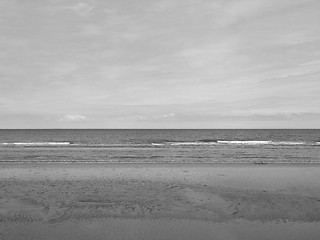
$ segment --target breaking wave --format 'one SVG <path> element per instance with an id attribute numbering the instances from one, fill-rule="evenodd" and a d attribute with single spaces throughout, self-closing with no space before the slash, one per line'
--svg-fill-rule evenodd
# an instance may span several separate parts
<path id="1" fill-rule="evenodd" d="M 308 143 L 302 142 L 284 141 L 217 141 L 218 143 L 227 144 L 245 145 L 305 145 Z"/>
<path id="2" fill-rule="evenodd" d="M 107 144 L 89 143 L 76 143 L 68 141 L 64 141 L 58 142 L 54 141 L 46 142 L 4 142 L 0 143 L 0 147 L 63 147 L 98 148 L 138 148 L 161 147 L 180 147 L 212 146 L 234 145 L 251 146 L 261 146 L 265 145 L 282 146 L 320 146 L 320 142 L 316 142 L 310 143 L 311 142 L 291 141 L 279 141 L 243 140 L 225 140 L 207 141 L 200 140 L 198 141 L 165 142 L 133 143 Z"/>
<path id="3" fill-rule="evenodd" d="M 273 141 L 267 140 L 269 141 L 264 141 L 244 140 L 246 141 L 234 140 L 229 141 L 227 140 L 219 140 L 215 141 L 203 141 L 183 142 L 175 142 L 155 143 L 150 144 L 153 146 L 160 146 L 158 147 L 167 146 L 198 146 L 219 145 L 265 145 L 284 146 L 288 146 L 309 145 L 320 145 L 320 142 L 312 143 L 293 141 Z"/>
<path id="4" fill-rule="evenodd" d="M 175 143 L 170 143 L 171 146 L 178 146 L 183 145 L 181 146 L 185 145 L 187 146 L 190 145 L 216 145 L 219 143 L 215 142 L 173 142 Z"/>
<path id="5" fill-rule="evenodd" d="M 5 143 L 1 143 L 1 145 L 10 146 L 61 146 L 70 145 L 73 143 L 69 142 L 3 142 Z"/>
<path id="6" fill-rule="evenodd" d="M 217 141 L 218 143 L 225 144 L 229 144 L 244 145 L 267 145 L 272 143 L 272 141 L 224 141 L 220 140 L 222 141 Z"/>

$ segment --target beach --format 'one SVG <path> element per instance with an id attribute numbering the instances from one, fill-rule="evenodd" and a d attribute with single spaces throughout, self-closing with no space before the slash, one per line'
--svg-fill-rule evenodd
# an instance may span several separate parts
<path id="1" fill-rule="evenodd" d="M 167 231 L 174 224 L 185 230 L 179 233 L 195 228 L 194 232 L 207 226 L 208 230 L 199 231 L 194 237 L 204 236 L 217 227 L 214 232 L 221 236 L 213 239 L 227 239 L 225 233 L 234 232 L 236 239 L 254 238 L 255 234 L 269 238 L 272 233 L 288 239 L 298 239 L 298 231 L 306 239 L 315 239 L 320 232 L 320 186 L 319 182 L 320 168 L 316 166 L 218 165 L 130 164 L 2 164 L 0 168 L 0 239 L 56 239 L 51 236 L 59 236 L 59 239 L 75 239 L 82 230 L 91 226 L 86 232 L 93 239 L 105 239 L 108 235 L 112 239 L 136 239 L 158 231 L 163 228 L 156 239 L 167 239 L 173 236 L 183 239 L 175 230 Z M 106 226 L 116 225 L 105 233 Z M 121 230 L 121 226 L 132 226 L 128 229 Z M 120 234 L 127 233 L 127 238 Z M 129 234 L 135 231 L 135 235 Z"/>

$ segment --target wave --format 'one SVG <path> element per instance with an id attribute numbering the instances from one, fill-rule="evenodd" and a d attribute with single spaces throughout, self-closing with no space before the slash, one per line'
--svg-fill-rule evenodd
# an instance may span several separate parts
<path id="1" fill-rule="evenodd" d="M 216 142 L 223 144 L 228 144 L 245 145 L 268 145 L 272 143 L 272 141 L 229 141 L 219 140 Z"/>
<path id="2" fill-rule="evenodd" d="M 285 141 L 217 141 L 218 143 L 227 144 L 244 145 L 305 145 L 308 143 L 303 142 Z"/>
<path id="3" fill-rule="evenodd" d="M 185 146 L 192 145 L 217 145 L 217 142 L 175 142 L 177 143 L 172 143 L 169 145 L 174 146 L 187 145 Z"/>
<path id="4" fill-rule="evenodd" d="M 1 145 L 16 146 L 59 146 L 63 145 L 63 146 L 67 145 L 71 145 L 73 143 L 69 142 L 3 142 L 5 143 L 1 143 Z"/>
<path id="5" fill-rule="evenodd" d="M 152 146 L 164 146 L 166 144 L 162 143 L 151 143 Z"/>
<path id="6" fill-rule="evenodd" d="M 225 140 L 209 141 L 205 141 L 199 140 L 201 141 L 181 142 L 175 142 L 155 143 L 150 144 L 153 146 L 160 146 L 158 147 L 165 146 L 197 146 L 218 145 L 267 145 L 284 146 L 305 145 L 309 145 L 310 143 L 303 142 L 285 141 L 273 141 L 269 140 L 265 141 L 257 140 L 246 140 L 242 141 L 238 140 Z M 317 142 L 316 145 L 320 145 L 320 142 Z M 313 145 L 315 144 L 310 144 Z"/>
<path id="7" fill-rule="evenodd" d="M 199 146 L 232 145 L 262 146 L 264 145 L 283 146 L 300 146 L 298 145 L 320 146 L 320 142 L 315 142 L 311 143 L 298 141 L 275 141 L 267 140 L 263 141 L 259 140 L 219 140 L 213 141 L 205 140 L 207 141 L 198 140 L 200 141 L 172 142 L 163 142 L 141 143 L 128 143 L 108 144 L 104 144 L 90 143 L 92 144 L 84 143 L 76 143 L 68 141 L 54 142 L 56 141 L 48 142 L 6 142 L 0 143 L 0 146 L 7 147 L 69 147 L 92 148 L 138 148 L 161 147 L 175 147 L 182 146 L 180 147 L 195 146 Z"/>
<path id="8" fill-rule="evenodd" d="M 132 143 L 116 143 L 110 144 L 90 143 L 77 143 L 66 141 L 64 142 L 6 142 L 0 143 L 0 147 L 50 147 L 62 147 L 83 148 L 138 148 L 151 147 L 151 145 L 150 144 Z"/>
<path id="9" fill-rule="evenodd" d="M 272 142 L 273 145 L 307 145 L 307 143 L 303 142 L 293 142 L 287 141 L 289 142 L 285 141 L 282 141 L 278 142 Z"/>
<path id="10" fill-rule="evenodd" d="M 161 160 L 161 158 L 156 160 L 151 160 L 155 158 L 142 158 L 138 157 L 132 158 L 128 158 L 108 159 L 109 160 L 101 159 L 85 159 L 81 160 L 77 159 L 32 159 L 20 160 L 22 159 L 12 159 L 0 160 L 0 164 L 3 163 L 44 163 L 49 164 L 47 163 L 58 164 L 56 163 L 63 164 L 92 164 L 96 163 L 113 164 L 133 164 L 131 165 L 138 164 L 177 164 L 182 165 L 195 164 L 195 165 L 199 164 L 222 165 L 240 165 L 238 164 L 249 165 L 253 164 L 256 165 L 311 165 L 309 164 L 316 165 L 320 165 L 320 161 L 316 160 L 294 161 L 284 161 L 280 160 L 268 161 L 262 161 L 230 160 L 200 160 L 202 161 L 192 160 L 184 161 L 171 159 L 169 160 Z"/>

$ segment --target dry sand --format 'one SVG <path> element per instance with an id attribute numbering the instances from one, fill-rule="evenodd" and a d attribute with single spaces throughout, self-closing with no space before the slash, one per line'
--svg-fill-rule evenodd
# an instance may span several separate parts
<path id="1" fill-rule="evenodd" d="M 320 234 L 320 167 L 264 166 L 163 165 L 61 164 L 13 165 L 15 164 L 0 165 L 0 239 L 133 239 L 205 239 L 215 233 L 215 239 L 265 239 L 274 239 L 271 237 L 286 239 L 317 239 Z"/>

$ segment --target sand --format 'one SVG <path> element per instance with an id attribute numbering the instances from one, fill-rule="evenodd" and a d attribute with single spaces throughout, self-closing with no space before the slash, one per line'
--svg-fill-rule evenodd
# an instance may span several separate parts
<path id="1" fill-rule="evenodd" d="M 317 239 L 320 234 L 320 166 L 292 166 L 244 165 L 175 165 L 67 164 L 30 164 L 24 165 L 6 164 L 0 166 L 0 239 L 143 239 L 206 239 L 211 236 L 217 239 L 272 239 L 281 237 L 281 239 Z"/>

